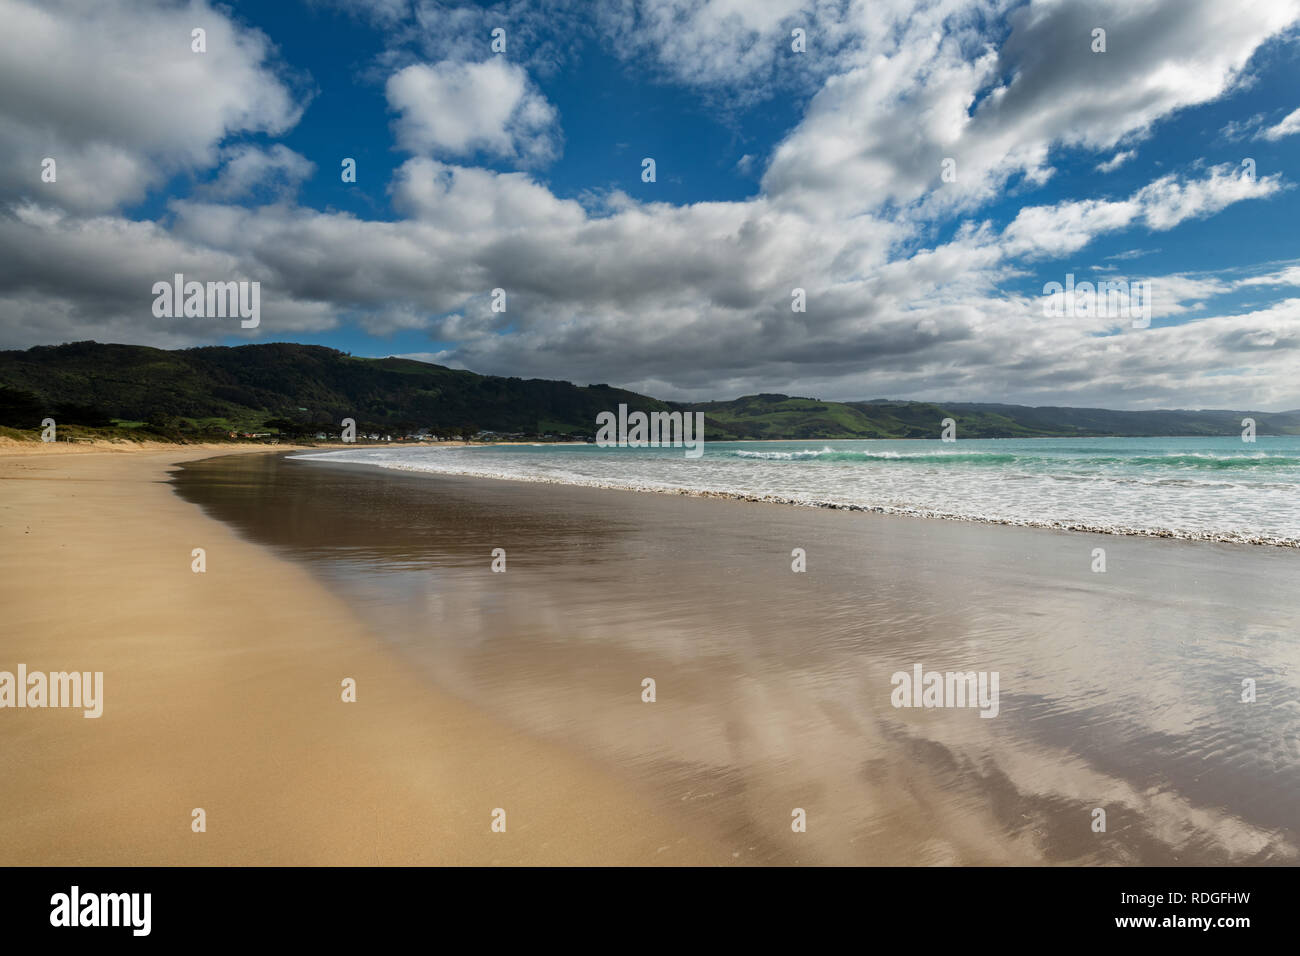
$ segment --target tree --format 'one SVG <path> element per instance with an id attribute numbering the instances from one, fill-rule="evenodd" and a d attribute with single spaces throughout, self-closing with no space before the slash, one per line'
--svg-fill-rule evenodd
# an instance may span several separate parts
<path id="1" fill-rule="evenodd" d="M 0 384 L 0 425 L 26 429 L 38 429 L 45 412 L 44 405 L 34 393 Z"/>
<path id="2" fill-rule="evenodd" d="M 284 418 L 272 418 L 264 421 L 262 428 L 279 433 L 287 437 L 297 437 L 302 435 L 306 426 L 292 420 Z"/>
<path id="3" fill-rule="evenodd" d="M 111 416 L 102 409 L 96 406 L 65 402 L 55 406 L 54 416 L 57 422 L 65 424 L 72 424 L 95 428 L 112 426 L 113 422 Z"/>

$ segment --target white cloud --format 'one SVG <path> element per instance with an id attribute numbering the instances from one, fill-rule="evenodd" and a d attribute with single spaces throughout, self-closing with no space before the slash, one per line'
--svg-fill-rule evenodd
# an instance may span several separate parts
<path id="1" fill-rule="evenodd" d="M 1111 172 L 1133 159 L 1136 155 L 1136 150 L 1125 150 L 1117 153 L 1110 159 L 1097 164 L 1095 168 L 1098 172 L 1107 173 Z"/>
<path id="2" fill-rule="evenodd" d="M 1141 205 L 1143 218 L 1149 228 L 1160 231 L 1168 230 L 1188 219 L 1207 216 L 1241 200 L 1268 197 L 1283 188 L 1280 174 L 1259 178 L 1244 175 L 1230 164 L 1212 168 L 1210 177 L 1194 180 L 1185 180 L 1171 174 L 1150 183 L 1137 193 L 1135 199 Z"/>
<path id="3" fill-rule="evenodd" d="M 400 146 L 410 152 L 462 159 L 478 152 L 532 166 L 549 162 L 559 155 L 560 142 L 556 111 L 529 81 L 523 68 L 499 58 L 473 63 L 447 61 L 432 65 L 411 65 L 390 77 L 386 89 L 389 105 L 400 114 L 394 128 Z"/>
<path id="4" fill-rule="evenodd" d="M 220 142 L 232 132 L 282 132 L 298 120 L 300 109 L 270 63 L 273 49 L 264 35 L 235 25 L 224 13 L 199 0 L 184 8 L 157 0 L 106 0 L 92 4 L 55 0 L 36 4 L 20 0 L 0 0 L 0 152 L 7 158 L 0 166 L 0 196 L 54 204 L 88 212 L 108 211 L 141 199 L 174 172 L 206 169 L 216 162 Z M 207 53 L 191 52 L 190 31 L 198 25 L 207 30 Z M 41 161 L 47 156 L 56 160 L 57 182 L 40 182 Z"/>
<path id="5" fill-rule="evenodd" d="M 1000 48 L 994 49 L 982 24 L 1009 4 L 937 0 L 924 6 L 886 5 L 871 31 L 851 68 L 829 79 L 811 102 L 802 121 L 776 149 L 762 183 L 767 194 L 807 209 L 838 208 L 849 198 L 855 210 L 870 210 L 886 203 L 915 204 L 912 214 L 925 217 L 973 208 L 1003 194 L 1008 181 L 1019 174 L 1040 182 L 1051 176 L 1051 150 L 1064 147 L 1102 152 L 1150 136 L 1158 121 L 1181 109 L 1215 100 L 1234 87 L 1256 48 L 1300 18 L 1300 0 L 1247 0 L 1231 8 L 1215 0 L 1132 3 L 1127 0 L 1105 0 L 1087 5 L 1040 0 L 1012 8 L 1005 16 L 1011 32 Z M 1092 53 L 1090 32 L 1100 21 L 1109 25 L 1108 53 Z M 955 182 L 941 180 L 941 162 L 949 157 L 956 162 Z"/>
<path id="6" fill-rule="evenodd" d="M 817 26 L 835 21 L 831 5 L 793 0 L 718 0 L 700 3 L 689 0 L 666 0 L 659 2 L 610 4 L 600 11 L 602 32 L 624 57 L 646 56 L 652 64 L 678 82 L 696 85 L 724 85 L 734 88 L 743 87 L 756 78 L 769 76 L 778 57 L 790 50 L 790 31 L 797 26 L 812 34 L 808 42 L 812 52 L 801 54 L 815 63 L 826 54 L 825 35 Z"/>
<path id="7" fill-rule="evenodd" d="M 544 229 L 576 225 L 586 217 L 581 205 L 574 200 L 560 200 L 525 173 L 497 173 L 483 169 L 451 165 L 424 158 L 413 158 L 398 168 L 391 191 L 395 207 L 405 215 L 458 234 L 481 233 L 497 234 L 506 231 L 529 228 Z"/>
<path id="8" fill-rule="evenodd" d="M 1300 265 L 1292 265 L 1260 275 L 1246 278 L 1238 281 L 1235 286 L 1239 287 L 1274 286 L 1287 286 L 1300 287 Z"/>
<path id="9" fill-rule="evenodd" d="M 299 185 L 313 174 L 316 165 L 304 157 L 281 144 L 276 144 L 266 149 L 246 144 L 223 151 L 224 164 L 216 179 L 204 189 L 205 194 L 213 198 L 228 200 L 264 194 L 282 197 L 295 191 Z"/>
<path id="10" fill-rule="evenodd" d="M 1282 188 L 1280 174 L 1262 178 L 1245 177 L 1228 164 L 1211 169 L 1209 177 L 1189 180 L 1172 174 L 1151 182 L 1123 201 L 1085 200 L 1064 202 L 1051 206 L 1023 207 L 1004 233 L 1009 254 L 1031 257 L 1064 255 L 1081 249 L 1099 235 L 1141 224 L 1154 231 L 1166 231 L 1189 219 L 1210 215 L 1238 201 L 1268 197 Z"/>
<path id="11" fill-rule="evenodd" d="M 1300 132 L 1300 108 L 1297 108 L 1275 125 L 1261 131 L 1258 135 L 1264 139 L 1274 141 Z"/>
<path id="12" fill-rule="evenodd" d="M 1245 138 L 1252 130 L 1257 130 L 1264 122 L 1264 114 L 1255 114 L 1243 120 L 1233 120 L 1227 123 L 1220 131 L 1220 135 L 1230 141 L 1238 141 Z"/>

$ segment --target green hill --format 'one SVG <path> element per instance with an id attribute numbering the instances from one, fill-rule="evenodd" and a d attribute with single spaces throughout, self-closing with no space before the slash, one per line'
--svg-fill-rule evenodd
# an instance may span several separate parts
<path id="1" fill-rule="evenodd" d="M 1182 410 L 1134 411 L 979 403 L 940 403 L 881 400 L 839 403 L 774 394 L 759 394 L 722 402 L 701 403 L 679 407 L 705 412 L 709 439 L 742 438 L 757 439 L 938 438 L 944 418 L 951 418 L 957 423 L 957 435 L 964 438 L 1123 436 L 1200 436 L 1240 434 L 1242 418 L 1255 418 L 1258 435 L 1300 434 L 1300 411 L 1272 413 L 1223 410 L 1192 411 Z"/>
<path id="2" fill-rule="evenodd" d="M 325 347 L 284 343 L 165 351 L 148 347 L 83 343 L 0 352 L 0 409 L 0 425 L 34 429 L 46 413 L 62 424 L 102 425 L 111 420 L 150 424 L 156 429 L 218 433 L 234 429 L 252 432 L 270 427 L 284 433 L 338 432 L 342 418 L 355 418 L 360 430 L 404 431 L 425 428 L 442 435 L 483 430 L 510 433 L 592 434 L 597 413 L 623 402 L 638 410 L 667 410 L 666 403 L 603 385 L 579 387 L 565 382 L 486 376 L 410 360 L 359 358 Z"/>
<path id="3" fill-rule="evenodd" d="M 937 438 L 944 418 L 954 418 L 959 437 L 1186 436 L 1239 434 L 1243 417 L 1255 418 L 1259 434 L 1300 434 L 1300 412 L 1181 411 L 1136 411 L 978 403 L 942 403 L 880 400 L 844 403 L 766 393 L 707 403 L 670 403 L 607 385 L 577 386 L 567 382 L 482 375 L 411 360 L 360 358 L 326 347 L 281 343 L 175 350 L 84 342 L 0 353 L 0 425 L 32 432 L 47 415 L 60 424 L 95 429 L 141 429 L 170 437 L 218 437 L 230 433 L 272 431 L 288 437 L 338 433 L 342 418 L 355 418 L 361 432 L 411 433 L 423 428 L 441 436 L 492 433 L 593 437 L 596 415 L 624 403 L 634 410 L 704 412 L 707 440 L 766 439 Z"/>

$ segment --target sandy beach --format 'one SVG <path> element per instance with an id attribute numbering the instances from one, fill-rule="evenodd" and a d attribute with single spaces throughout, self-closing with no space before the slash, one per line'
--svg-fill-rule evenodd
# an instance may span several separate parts
<path id="1" fill-rule="evenodd" d="M 300 568 L 241 538 L 174 494 L 166 480 L 174 463 L 221 454 L 256 455 L 265 449 L 8 445 L 0 451 L 0 670 L 104 672 L 104 715 L 94 720 L 68 709 L 5 709 L 0 716 L 0 865 L 273 864 L 537 864 L 722 863 L 734 858 L 717 842 L 655 812 L 632 790 L 573 752 L 526 736 L 430 687 L 374 636 L 347 603 Z M 341 702 L 341 680 L 357 681 L 357 702 Z M 206 573 L 192 572 L 192 548 L 206 549 Z M 506 833 L 491 832 L 493 809 L 506 809 Z M 191 831 L 193 809 L 206 811 L 206 833 Z"/>
<path id="2" fill-rule="evenodd" d="M 288 459 L 279 448 L 28 445 L 0 453 L 0 671 L 103 671 L 103 716 L 87 719 L 76 709 L 0 709 L 0 864 L 1136 864 L 1293 863 L 1300 856 L 1296 802 L 1295 554 L 1288 549 L 1117 537 L 568 486 L 414 474 Z M 968 709 L 896 709 L 889 675 L 919 666 L 1000 673 L 1002 698 L 994 720 Z M 1243 675 L 1258 681 L 1258 702 L 1239 702 Z M 1108 574 L 1090 572 L 1095 547 L 1109 552 Z M 791 573 L 792 548 L 806 551 L 807 573 Z M 508 572 L 491 571 L 493 549 L 508 552 Z M 341 701 L 343 678 L 357 681 L 357 702 Z M 191 571 L 193 548 L 206 549 L 206 572 Z M 506 833 L 491 832 L 494 809 L 506 810 Z M 206 811 L 206 833 L 191 831 L 193 809 Z M 1098 807 L 1109 813 L 1106 833 L 1090 828 Z M 657 680 L 657 700 L 642 700 L 643 678 Z M 793 810 L 806 812 L 808 831 L 791 831 Z"/>

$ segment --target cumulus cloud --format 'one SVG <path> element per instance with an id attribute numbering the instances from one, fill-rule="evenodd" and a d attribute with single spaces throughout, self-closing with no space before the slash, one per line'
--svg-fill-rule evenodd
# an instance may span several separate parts
<path id="1" fill-rule="evenodd" d="M 113 214 L 84 218 L 55 208 L 22 204 L 0 217 L 0 303 L 6 346 L 18 347 L 91 338 L 178 348 L 224 336 L 229 331 L 201 318 L 159 320 L 152 317 L 152 284 L 179 272 L 198 280 L 261 279 L 265 269 L 243 253 L 223 250 L 189 240 L 153 222 L 136 222 Z M 323 329 L 335 324 L 335 307 L 283 295 L 280 287 L 263 288 L 263 314 L 277 314 L 277 333 Z"/>
<path id="2" fill-rule="evenodd" d="M 223 165 L 216 179 L 203 189 L 211 197 L 226 200 L 239 199 L 261 195 L 281 198 L 291 193 L 314 172 L 315 164 L 282 144 L 276 144 L 266 149 L 247 144 L 223 150 Z"/>
<path id="3" fill-rule="evenodd" d="M 1125 200 L 1100 205 L 1072 202 L 1027 209 L 1001 233 L 983 227 L 964 230 L 950 242 L 900 258 L 890 258 L 902 227 L 860 216 L 830 232 L 763 197 L 743 203 L 703 203 L 682 207 L 636 204 L 594 219 L 575 201 L 558 199 L 526 174 L 491 172 L 414 158 L 400 173 L 394 199 L 408 218 L 387 224 L 281 206 L 244 209 L 196 203 L 174 203 L 174 233 L 196 247 L 246 256 L 266 284 L 286 297 L 333 303 L 376 333 L 425 326 L 437 338 L 458 343 L 438 357 L 451 364 L 508 374 L 567 375 L 586 380 L 673 382 L 678 395 L 710 394 L 722 379 L 762 389 L 816 378 L 823 394 L 847 397 L 873 374 L 912 388 L 954 372 L 953 361 L 970 369 L 969 386 L 1009 361 L 1044 366 L 1069 358 L 1082 337 L 1118 331 L 1116 320 L 1062 324 L 1044 333 L 1041 301 L 1005 295 L 998 288 L 1027 257 L 1075 250 L 1101 234 L 1151 222 L 1165 224 L 1271 188 L 1262 180 L 1241 191 L 1216 169 L 1200 180 L 1152 183 Z M 1161 281 L 1158 316 L 1178 314 L 1230 287 L 1174 275 Z M 509 312 L 491 313 L 487 294 L 495 287 L 509 290 Z M 808 293 L 808 313 L 791 313 L 790 292 L 798 286 Z M 1016 389 L 1049 388 L 1048 380 L 1018 375 Z M 1008 343 L 1008 329 L 1033 330 L 1027 342 Z"/>
<path id="4" fill-rule="evenodd" d="M 199 0 L 186 7 L 154 0 L 108 0 L 91 4 L 60 0 L 0 0 L 0 151 L 7 159 L 0 167 L 0 197 L 49 203 L 88 213 L 105 212 L 139 200 L 173 173 L 206 169 L 216 161 L 221 141 L 234 132 L 282 133 L 297 121 L 301 108 L 273 64 L 273 47 L 262 33 L 235 25 L 227 14 Z M 191 29 L 206 29 L 207 53 L 191 52 Z M 40 179 L 42 159 L 55 159 L 57 180 L 47 184 Z"/>
<path id="5" fill-rule="evenodd" d="M 478 153 L 527 165 L 545 164 L 559 155 L 560 143 L 556 111 L 529 81 L 523 68 L 499 58 L 473 63 L 447 61 L 432 65 L 411 65 L 391 76 L 385 89 L 390 107 L 400 114 L 394 127 L 399 145 L 410 152 L 456 158 Z"/>

